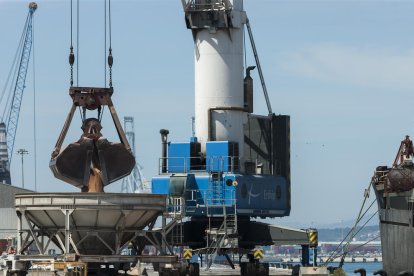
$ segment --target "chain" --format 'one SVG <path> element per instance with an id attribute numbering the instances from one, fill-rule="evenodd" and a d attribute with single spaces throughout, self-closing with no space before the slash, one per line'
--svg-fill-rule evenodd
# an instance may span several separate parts
<path id="1" fill-rule="evenodd" d="M 70 69 L 70 85 L 73 86 L 73 66 L 75 59 L 75 57 L 73 51 L 73 46 L 71 46 L 70 49 L 69 59 Z"/>
<path id="2" fill-rule="evenodd" d="M 109 68 L 109 86 L 112 87 L 112 67 L 113 63 L 112 48 L 109 48 L 108 62 Z"/>
<path id="3" fill-rule="evenodd" d="M 75 59 L 75 57 L 73 51 L 73 0 L 71 0 L 70 3 L 70 43 L 71 44 L 70 47 L 69 62 L 70 66 L 70 85 L 73 86 L 73 66 Z"/>
<path id="4" fill-rule="evenodd" d="M 109 75 L 109 87 L 113 88 L 112 87 L 112 68 L 113 62 L 112 49 L 111 40 L 112 36 L 111 25 L 111 0 L 109 0 L 108 2 L 109 6 L 108 4 L 109 11 L 108 9 L 109 25 L 109 53 L 108 57 Z"/>

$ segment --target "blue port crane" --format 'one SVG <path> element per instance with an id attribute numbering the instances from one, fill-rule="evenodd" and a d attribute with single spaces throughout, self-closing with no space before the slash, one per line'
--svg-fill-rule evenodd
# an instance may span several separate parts
<path id="1" fill-rule="evenodd" d="M 6 165 L 8 171 L 12 158 L 15 139 L 19 118 L 20 111 L 26 79 L 29 64 L 33 41 L 33 15 L 38 5 L 34 2 L 29 3 L 29 10 L 24 27 L 20 42 L 16 54 L 8 79 L 9 80 L 11 75 L 14 76 L 12 80 L 9 92 L 3 113 L 1 122 L 6 126 L 6 138 L 8 158 Z M 6 81 L 5 89 L 3 91 L 0 102 L 3 99 L 7 86 L 8 81 Z"/>

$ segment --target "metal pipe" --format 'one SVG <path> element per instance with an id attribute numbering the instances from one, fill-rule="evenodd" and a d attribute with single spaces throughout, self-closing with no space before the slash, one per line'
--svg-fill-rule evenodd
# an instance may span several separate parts
<path id="1" fill-rule="evenodd" d="M 167 147 L 169 130 L 165 129 L 161 129 L 160 132 L 161 136 L 162 148 L 162 165 L 161 172 L 163 173 L 167 173 Z"/>
<path id="2" fill-rule="evenodd" d="M 268 113 L 271 114 L 273 113 L 266 86 L 258 55 L 251 28 L 250 23 L 248 18 L 246 21 L 246 25 L 248 32 L 249 37 L 253 51 L 257 67 L 259 74 L 266 103 L 268 109 Z"/>
<path id="3" fill-rule="evenodd" d="M 253 80 L 250 74 L 250 71 L 254 70 L 256 67 L 257 66 L 249 66 L 246 70 L 246 74 L 244 80 L 244 107 L 247 113 L 253 113 Z"/>
<path id="4" fill-rule="evenodd" d="M 212 141 L 212 111 L 240 111 L 244 112 L 247 110 L 243 107 L 213 107 L 208 109 L 208 141 Z"/>

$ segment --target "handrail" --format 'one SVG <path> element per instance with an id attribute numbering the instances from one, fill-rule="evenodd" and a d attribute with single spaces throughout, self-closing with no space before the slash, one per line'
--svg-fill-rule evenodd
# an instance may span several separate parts
<path id="1" fill-rule="evenodd" d="M 209 3 L 196 3 L 196 1 L 195 0 L 191 0 L 187 1 L 182 0 L 183 7 L 186 12 L 189 11 L 198 11 L 219 10 L 229 10 L 231 7 L 228 2 L 229 1 L 223 0 L 217 0 L 213 2 Z"/>
<path id="2" fill-rule="evenodd" d="M 185 215 L 185 209 L 184 198 L 180 197 L 170 197 L 168 198 L 167 199 L 167 211 L 169 216 L 174 218 L 178 218 L 186 216 Z"/>
<path id="3" fill-rule="evenodd" d="M 167 173 L 185 173 L 198 171 L 215 172 L 217 171 L 229 173 L 234 173 L 239 171 L 240 167 L 240 158 L 237 156 L 213 156 L 206 158 L 206 164 L 193 164 L 191 160 L 195 160 L 199 161 L 201 157 L 163 157 L 159 158 L 158 171 L 159 174 L 162 174 L 163 170 Z M 167 160 L 167 168 L 163 168 L 163 160 Z"/>
<path id="4" fill-rule="evenodd" d="M 206 189 L 200 190 L 194 189 L 186 190 L 186 207 L 188 213 L 188 207 L 203 208 L 207 208 L 207 214 L 209 214 L 211 210 L 214 210 L 215 214 L 221 214 L 216 212 L 220 211 L 219 210 L 225 208 L 223 207 L 234 208 L 236 212 L 237 205 L 236 192 L 234 189 L 224 189 L 223 191 L 224 197 L 212 197 L 213 191 L 212 189 Z M 222 214 L 225 214 L 224 210 Z"/>

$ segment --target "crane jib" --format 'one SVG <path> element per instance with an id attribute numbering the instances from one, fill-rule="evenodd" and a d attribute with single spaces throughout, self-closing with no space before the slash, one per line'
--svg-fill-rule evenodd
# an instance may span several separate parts
<path id="1" fill-rule="evenodd" d="M 33 16 L 34 12 L 37 8 L 37 4 L 33 2 L 29 4 L 29 11 L 23 32 L 24 40 L 20 56 L 19 64 L 14 88 L 12 98 L 12 102 L 10 108 L 9 114 L 6 121 L 7 128 L 6 132 L 7 138 L 7 145 L 9 164 L 11 163 L 13 152 L 15 138 L 18 124 L 19 116 L 25 85 L 27 72 L 29 63 L 33 40 Z"/>

